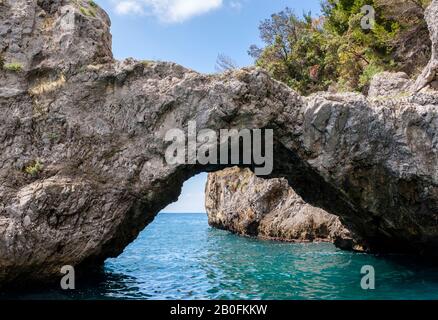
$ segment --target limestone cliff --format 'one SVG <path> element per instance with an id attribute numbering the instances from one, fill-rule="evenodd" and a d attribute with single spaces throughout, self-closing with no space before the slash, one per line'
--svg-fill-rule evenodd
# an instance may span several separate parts
<path id="1" fill-rule="evenodd" d="M 345 249 L 353 249 L 354 244 L 349 231 L 343 226 L 338 217 L 305 203 L 290 187 L 285 179 L 264 179 L 256 177 L 249 169 L 241 169 L 236 167 L 209 174 L 206 189 L 206 208 L 210 226 L 231 231 L 241 235 L 254 236 L 264 239 L 298 242 L 332 242 Z"/>
<path id="2" fill-rule="evenodd" d="M 196 121 L 198 129 L 269 128 L 274 130 L 274 171 L 269 178 L 284 178 L 304 201 L 338 216 L 366 250 L 437 253 L 438 243 L 438 94 L 430 89 L 382 98 L 351 94 L 320 93 L 304 99 L 284 85 L 271 79 L 267 73 L 256 68 L 244 69 L 220 75 L 203 75 L 175 64 L 162 62 L 114 61 L 111 52 L 110 22 L 105 12 L 88 1 L 74 0 L 1 0 L 0 5 L 0 53 L 2 57 L 0 83 L 0 284 L 17 284 L 32 281 L 58 282 L 62 265 L 72 265 L 84 271 L 101 264 L 106 258 L 117 256 L 164 207 L 177 199 L 184 181 L 202 171 L 214 172 L 224 168 L 217 165 L 170 165 L 163 159 L 169 143 L 163 142 L 166 131 L 175 128 L 186 129 L 189 121 Z M 436 24 L 438 0 L 434 0 L 428 12 L 429 24 Z M 431 27 L 435 50 L 437 28 Z M 430 84 L 431 76 L 423 77 Z"/>

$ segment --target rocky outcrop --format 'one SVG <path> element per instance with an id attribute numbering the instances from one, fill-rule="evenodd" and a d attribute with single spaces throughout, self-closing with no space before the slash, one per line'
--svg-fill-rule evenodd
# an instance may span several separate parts
<path id="1" fill-rule="evenodd" d="M 141 62 L 130 60 L 119 62 L 112 59 L 108 16 L 88 1 L 3 0 L 0 5 L 0 49 L 4 62 L 0 78 L 0 284 L 17 284 L 31 281 L 59 281 L 61 267 L 68 264 L 76 267 L 79 272 L 101 264 L 106 258 L 118 256 L 163 207 L 177 199 L 184 181 L 202 171 L 215 172 L 225 167 L 217 165 L 168 164 L 164 159 L 168 143 L 163 139 L 170 128 L 186 129 L 189 121 L 196 121 L 198 129 L 269 128 L 274 130 L 274 171 L 268 178 L 284 178 L 304 201 L 338 216 L 366 251 L 407 251 L 434 255 L 438 247 L 438 98 L 436 92 L 428 91 L 390 99 L 371 99 L 359 94 L 339 94 L 321 93 L 304 99 L 284 85 L 271 79 L 264 71 L 254 68 L 239 70 L 220 75 L 203 75 L 171 63 Z M 428 16 L 436 12 L 438 0 L 434 0 Z"/>
<path id="2" fill-rule="evenodd" d="M 258 237 L 264 239 L 298 242 L 332 242 L 345 249 L 352 249 L 354 245 L 349 231 L 343 226 L 338 217 L 305 203 L 301 197 L 296 194 L 285 179 L 264 179 L 256 177 L 249 169 L 241 169 L 237 167 L 209 174 L 206 189 L 206 208 L 210 225 L 214 227 L 227 230 L 241 235 Z"/>
<path id="3" fill-rule="evenodd" d="M 375 75 L 372 80 L 370 84 L 368 95 L 369 98 L 382 98 L 394 96 L 397 96 L 408 93 L 411 85 L 412 87 L 412 83 L 407 74 L 402 72 L 395 73 L 387 72 L 383 72 Z"/>

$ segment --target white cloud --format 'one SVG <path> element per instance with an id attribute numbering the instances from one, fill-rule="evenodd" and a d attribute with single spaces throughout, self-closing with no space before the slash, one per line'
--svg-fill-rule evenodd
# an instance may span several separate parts
<path id="1" fill-rule="evenodd" d="M 157 16 L 162 22 L 171 23 L 183 22 L 193 17 L 198 16 L 219 8 L 223 5 L 223 0 L 113 0 L 115 7 L 115 11 L 119 14 L 135 14 L 139 15 L 144 14 Z"/>
<path id="2" fill-rule="evenodd" d="M 115 11 L 119 14 L 123 15 L 128 14 L 143 14 L 143 9 L 141 4 L 134 0 L 126 0 L 124 1 L 120 1 L 115 4 Z"/>

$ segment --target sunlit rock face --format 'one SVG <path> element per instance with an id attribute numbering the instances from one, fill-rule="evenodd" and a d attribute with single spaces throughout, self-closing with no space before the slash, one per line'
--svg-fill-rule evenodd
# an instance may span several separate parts
<path id="1" fill-rule="evenodd" d="M 402 72 L 395 73 L 387 72 L 383 72 L 374 76 L 370 84 L 368 95 L 370 99 L 374 98 L 378 99 L 395 97 L 405 95 L 407 95 L 409 91 L 409 87 L 412 86 L 412 82 L 409 78 L 407 74 Z"/>
<path id="2" fill-rule="evenodd" d="M 241 169 L 236 167 L 209 174 L 206 189 L 206 207 L 209 224 L 214 227 L 234 232 L 241 235 L 273 240 L 296 242 L 332 242 L 344 249 L 354 249 L 355 247 L 351 234 L 342 224 L 338 217 L 328 213 L 322 209 L 314 207 L 304 202 L 302 198 L 294 192 L 285 179 L 264 179 L 256 177 L 249 169 Z"/>
<path id="3" fill-rule="evenodd" d="M 214 172 L 225 167 L 216 165 L 170 165 L 164 160 L 168 143 L 163 141 L 167 131 L 174 128 L 186 129 L 189 121 L 196 121 L 198 129 L 267 128 L 274 130 L 274 172 L 268 178 L 284 178 L 303 201 L 336 215 L 365 250 L 435 253 L 438 246 L 438 140 L 437 93 L 432 90 L 389 99 L 368 98 L 359 94 L 337 94 L 323 93 L 303 98 L 259 69 L 251 68 L 219 75 L 203 75 L 175 64 L 159 62 L 117 61 L 112 58 L 108 15 L 87 1 L 2 0 L 0 4 L 0 52 L 3 59 L 0 84 L 0 283 L 16 285 L 32 281 L 59 282 L 61 266 L 72 265 L 82 272 L 100 266 L 106 258 L 117 256 L 164 207 L 177 199 L 184 181 L 202 171 Z M 434 0 L 428 16 L 435 14 L 438 1 Z"/>

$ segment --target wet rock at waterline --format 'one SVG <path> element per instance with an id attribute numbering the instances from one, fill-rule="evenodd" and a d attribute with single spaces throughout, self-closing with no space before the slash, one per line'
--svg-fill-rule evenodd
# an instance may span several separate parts
<path id="1" fill-rule="evenodd" d="M 430 89 L 389 99 L 369 98 L 362 95 L 322 93 L 303 98 L 284 85 L 271 79 L 266 72 L 253 68 L 230 72 L 220 75 L 203 75 L 172 63 L 128 60 L 117 62 L 112 58 L 108 16 L 100 9 L 93 7 L 86 1 L 3 0 L 0 4 L 0 52 L 8 68 L 2 67 L 0 79 L 0 283 L 17 285 L 29 281 L 59 281 L 61 266 L 71 265 L 83 271 L 98 266 L 107 258 L 117 256 L 164 207 L 177 199 L 184 181 L 202 171 L 214 172 L 225 167 L 218 165 L 167 164 L 164 159 L 168 144 L 164 140 L 167 131 L 175 128 L 186 129 L 189 121 L 196 121 L 197 129 L 268 128 L 274 130 L 274 172 L 268 178 L 285 178 L 293 189 L 306 202 L 337 216 L 365 250 L 436 253 L 438 246 L 438 110 L 438 94 Z M 438 1 L 434 0 L 429 15 L 433 17 Z"/>
<path id="2" fill-rule="evenodd" d="M 355 246 L 350 232 L 343 226 L 338 217 L 305 203 L 301 197 L 296 194 L 285 179 L 265 179 L 259 178 L 248 169 L 241 169 L 237 167 L 209 174 L 206 189 L 206 208 L 209 222 L 211 226 L 230 231 L 241 235 L 257 237 L 264 239 L 298 242 L 333 242 L 338 246 L 344 249 L 353 249 Z"/>

